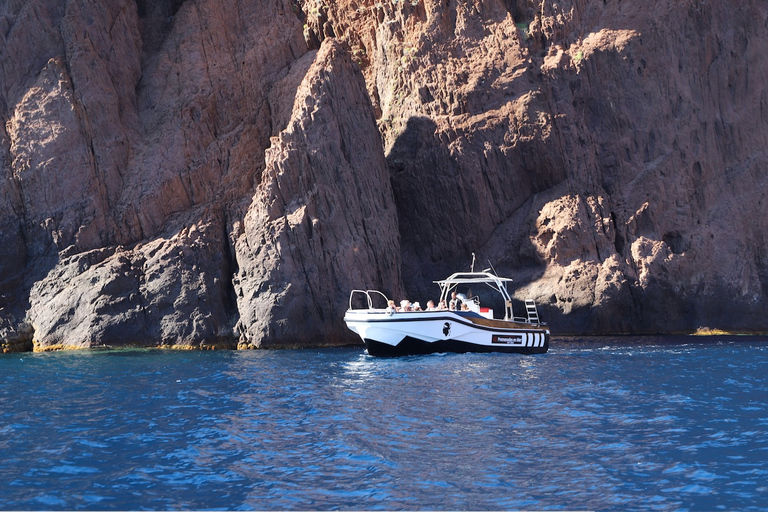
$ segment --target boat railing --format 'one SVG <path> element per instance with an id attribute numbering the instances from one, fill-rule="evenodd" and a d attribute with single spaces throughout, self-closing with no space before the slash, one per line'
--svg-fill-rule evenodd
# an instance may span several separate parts
<path id="1" fill-rule="evenodd" d="M 353 298 L 356 294 L 360 294 L 365 296 L 365 301 L 367 304 L 367 309 L 375 309 L 373 306 L 373 301 L 370 294 L 377 294 L 384 298 L 384 304 L 388 304 L 388 298 L 381 292 L 377 290 L 352 290 L 350 294 L 349 303 L 349 310 L 356 309 L 353 306 Z M 362 307 L 357 309 L 363 309 Z"/>

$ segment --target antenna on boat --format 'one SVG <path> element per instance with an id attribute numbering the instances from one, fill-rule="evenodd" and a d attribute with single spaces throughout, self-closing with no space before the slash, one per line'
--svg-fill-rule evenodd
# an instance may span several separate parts
<path id="1" fill-rule="evenodd" d="M 471 272 L 474 273 L 475 255 L 474 251 L 472 254 L 472 261 L 471 268 Z"/>
<path id="2" fill-rule="evenodd" d="M 491 270 L 492 270 L 493 274 L 497 276 L 498 278 L 498 274 L 492 264 L 490 260 L 488 260 L 489 265 Z"/>

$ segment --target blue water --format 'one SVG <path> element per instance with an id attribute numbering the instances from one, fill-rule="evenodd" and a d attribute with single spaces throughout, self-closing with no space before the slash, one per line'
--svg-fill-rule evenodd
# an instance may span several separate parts
<path id="1" fill-rule="evenodd" d="M 453 354 L 375 360 L 356 349 L 233 352 L 99 351 L 0 355 L 0 509 L 273 509 L 415 509 L 768 510 L 768 340 L 723 337 L 718 339 L 678 338 L 555 340 L 545 355 Z"/>

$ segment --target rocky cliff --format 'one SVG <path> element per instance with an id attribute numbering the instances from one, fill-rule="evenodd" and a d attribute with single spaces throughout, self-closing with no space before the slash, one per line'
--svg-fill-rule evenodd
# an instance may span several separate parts
<path id="1" fill-rule="evenodd" d="M 768 227 L 763 215 L 768 165 L 768 6 L 756 1 L 484 0 L 159 0 L 30 0 L 0 5 L 0 239 L 0 344 L 3 351 L 101 346 L 261 347 L 336 344 L 355 341 L 341 322 L 349 288 L 378 288 L 395 298 L 434 296 L 431 281 L 468 266 L 472 255 L 518 280 L 517 298 L 534 297 L 555 333 L 683 332 L 706 328 L 755 332 L 768 330 Z"/>

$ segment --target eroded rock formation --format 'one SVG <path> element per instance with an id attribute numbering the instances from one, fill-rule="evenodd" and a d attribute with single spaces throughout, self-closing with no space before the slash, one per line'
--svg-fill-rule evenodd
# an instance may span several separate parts
<path id="1" fill-rule="evenodd" d="M 330 40 L 322 46 L 298 89 L 288 125 L 273 141 L 266 153 L 266 169 L 243 222 L 236 234 L 237 260 L 240 270 L 235 279 L 240 314 L 240 346 L 306 345 L 343 342 L 347 339 L 341 313 L 352 289 L 387 289 L 400 294 L 400 261 L 397 219 L 388 171 L 377 127 L 362 75 L 353 65 L 349 53 L 336 41 Z"/>
<path id="2" fill-rule="evenodd" d="M 648 3 L 578 0 L 561 2 L 511 0 L 468 2 L 333 2 L 314 21 L 318 34 L 332 33 L 350 40 L 366 71 L 369 89 L 381 112 L 380 125 L 391 170 L 400 221 L 404 272 L 411 293 L 427 294 L 429 281 L 441 277 L 476 252 L 484 267 L 489 259 L 499 271 L 519 277 L 518 297 L 532 296 L 542 302 L 554 330 L 577 332 L 653 332 L 692 331 L 702 327 L 763 332 L 766 328 L 766 272 L 763 204 L 766 198 L 768 119 L 767 66 L 761 51 L 768 38 L 768 7 L 754 2 L 720 3 L 654 1 Z"/>
<path id="3" fill-rule="evenodd" d="M 703 327 L 745 331 L 768 331 L 768 227 L 763 219 L 768 161 L 768 7 L 758 2 L 571 0 L 449 0 L 303 0 L 116 0 L 107 4 L 86 0 L 33 0 L 0 6 L 0 117 L 0 342 L 3 350 L 130 345 L 200 347 L 257 347 L 322 345 L 355 341 L 340 321 L 350 288 L 379 288 L 394 297 L 427 298 L 435 293 L 431 281 L 470 264 L 471 255 L 518 279 L 517 297 L 535 297 L 554 331 L 591 333 L 692 331 Z"/>

